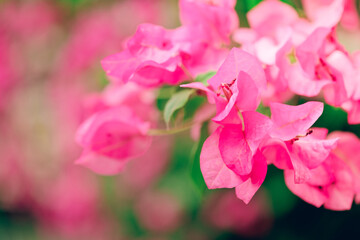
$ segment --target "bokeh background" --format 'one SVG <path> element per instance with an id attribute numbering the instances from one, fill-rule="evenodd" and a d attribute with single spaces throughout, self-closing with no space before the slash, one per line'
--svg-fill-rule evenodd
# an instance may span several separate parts
<path id="1" fill-rule="evenodd" d="M 232 190 L 207 190 L 199 168 L 200 144 L 191 139 L 188 133 L 156 140 L 149 152 L 128 164 L 123 173 L 112 177 L 99 176 L 73 163 L 82 150 L 75 143 L 74 132 L 87 115 L 93 99 L 109 83 L 100 65 L 101 59 L 122 49 L 123 41 L 134 33 L 138 24 L 148 22 L 172 28 L 179 25 L 177 0 L 0 0 L 0 239 L 28 240 L 35 239 L 105 239 L 343 239 L 360 236 L 360 206 L 354 205 L 350 211 L 336 212 L 309 205 L 291 193 L 285 185 L 282 171 L 270 166 L 265 182 L 250 204 L 246 205 L 236 197 Z M 360 136 L 360 125 L 347 125 L 347 113 L 326 104 L 324 113 L 315 125 L 333 130 L 351 131 Z M 341 28 L 338 33 L 340 41 L 351 51 L 360 49 L 360 29 L 349 31 Z M 260 1 L 256 0 L 238 0 L 236 8 L 239 15 L 241 26 L 247 26 L 246 13 Z M 295 7 L 301 15 L 302 11 L 301 0 L 286 0 L 285 2 Z M 162 109 L 167 98 L 160 94 L 156 104 Z M 298 97 L 290 100 L 294 104 L 301 104 L 307 100 Z M 194 109 L 201 104 L 202 99 L 193 99 L 191 105 Z M 200 135 L 201 142 L 207 137 Z"/>

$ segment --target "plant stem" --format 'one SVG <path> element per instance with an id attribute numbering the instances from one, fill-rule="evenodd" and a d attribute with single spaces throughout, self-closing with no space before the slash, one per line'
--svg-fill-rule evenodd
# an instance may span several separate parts
<path id="1" fill-rule="evenodd" d="M 194 124 L 188 124 L 186 125 L 181 126 L 183 127 L 168 129 L 151 129 L 148 131 L 148 135 L 153 136 L 163 136 L 176 134 L 190 129 L 193 125 Z"/>

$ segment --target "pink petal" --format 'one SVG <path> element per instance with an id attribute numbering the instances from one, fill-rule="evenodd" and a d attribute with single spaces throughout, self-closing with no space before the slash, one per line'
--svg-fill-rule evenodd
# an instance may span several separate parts
<path id="1" fill-rule="evenodd" d="M 332 69 L 336 69 L 339 74 L 342 78 L 344 83 L 344 87 L 346 92 L 346 97 L 350 97 L 354 95 L 357 87 L 353 87 L 358 85 L 357 73 L 350 57 L 347 53 L 337 50 L 335 50 L 328 56 L 326 60 L 328 64 Z"/>
<path id="2" fill-rule="evenodd" d="M 332 184 L 332 183 L 334 180 L 333 172 L 331 168 L 330 168 L 325 164 L 323 164 L 318 167 L 310 170 L 311 174 L 311 176 L 307 182 L 307 184 L 309 184 L 315 186 L 326 186 Z M 328 161 L 329 157 L 328 159 L 325 161 Z"/>
<path id="3" fill-rule="evenodd" d="M 260 102 L 259 90 L 258 89 L 254 82 L 247 73 L 241 71 L 238 76 L 236 81 L 237 87 L 237 93 L 236 106 L 242 111 L 255 111 L 258 106 Z"/>
<path id="4" fill-rule="evenodd" d="M 218 127 L 214 133 L 210 135 L 208 139 L 204 143 L 200 157 L 200 166 L 205 182 L 209 189 L 222 188 L 232 188 L 238 185 L 242 182 L 241 178 L 228 168 L 224 163 L 221 156 L 219 149 L 219 139 L 222 128 Z"/>
<path id="5" fill-rule="evenodd" d="M 296 49 L 296 56 L 305 72 L 309 74 L 314 74 L 315 70 L 315 66 L 317 63 L 319 56 L 319 52 L 320 50 L 323 46 L 327 36 L 330 34 L 331 30 L 330 28 L 318 28 L 297 48 Z M 310 75 L 310 78 L 313 78 L 313 75 Z"/>
<path id="6" fill-rule="evenodd" d="M 345 164 L 345 162 L 340 159 L 333 154 L 328 158 L 325 164 L 330 168 L 331 168 L 335 178 L 333 183 L 329 185 L 326 189 L 327 193 L 329 197 L 327 201 L 325 202 L 324 207 L 333 210 L 343 211 L 344 210 L 348 210 L 351 208 L 355 193 L 354 188 L 354 180 L 353 175 L 350 168 Z"/>
<path id="7" fill-rule="evenodd" d="M 319 207 L 323 205 L 327 198 L 325 194 L 318 187 L 310 185 L 306 183 L 300 184 L 295 183 L 294 180 L 294 171 L 290 170 L 285 170 L 284 173 L 285 178 L 285 182 L 287 186 L 293 193 L 301 198 L 305 201 L 317 207 Z"/>
<path id="8" fill-rule="evenodd" d="M 228 117 L 233 112 L 238 112 L 238 110 L 235 106 L 238 96 L 238 90 L 236 87 L 233 93 L 228 102 L 225 102 L 225 105 L 224 102 L 225 99 L 224 99 L 220 97 L 216 98 L 217 108 L 217 114 L 213 119 L 213 121 L 220 123 L 225 121 L 223 120 Z"/>
<path id="9" fill-rule="evenodd" d="M 123 82 L 121 81 L 127 82 L 130 78 L 132 74 L 135 70 L 140 64 L 139 60 L 132 56 L 129 52 L 130 51 L 123 51 L 123 52 L 116 54 L 110 56 L 101 61 L 102 66 L 106 73 L 110 76 L 117 80 L 115 81 L 118 82 Z"/>
<path id="10" fill-rule="evenodd" d="M 304 0 L 302 1 L 307 17 L 308 15 L 309 19 L 313 21 L 316 26 L 334 27 L 339 21 L 343 13 L 344 7 L 344 0 L 321 1 L 308 0 Z M 333 16 L 330 19 L 329 16 Z"/>
<path id="11" fill-rule="evenodd" d="M 236 0 L 208 1 L 181 0 L 180 3 L 180 18 L 183 25 L 198 26 L 203 27 L 208 35 L 208 41 L 213 41 L 217 42 L 222 41 L 226 42 L 229 41 L 229 36 L 238 26 L 239 22 L 238 17 L 235 11 Z"/>
<path id="12" fill-rule="evenodd" d="M 356 0 L 348 0 L 346 1 L 345 2 L 344 13 L 343 13 L 341 21 L 342 26 L 348 30 L 351 30 L 356 31 L 358 28 L 360 24 L 359 25 L 359 20 L 356 5 Z"/>
<path id="13" fill-rule="evenodd" d="M 310 169 L 312 169 L 318 167 L 329 155 L 331 151 L 332 150 L 336 147 L 338 139 L 322 140 L 312 140 L 306 141 L 306 137 L 305 139 L 301 139 L 298 141 L 294 142 L 293 147 L 292 149 L 294 154 L 298 154 L 297 155 L 306 166 Z"/>
<path id="14" fill-rule="evenodd" d="M 271 113 L 271 118 L 274 123 L 274 128 L 272 132 L 271 131 L 271 136 L 275 138 L 279 138 L 283 140 L 289 140 L 299 135 L 303 135 L 315 122 L 319 118 L 323 111 L 323 103 L 310 101 L 304 104 L 296 106 L 292 106 L 278 103 L 270 103 Z"/>
<path id="15" fill-rule="evenodd" d="M 348 123 L 351 124 L 360 124 L 360 101 L 348 101 L 343 104 L 342 107 L 348 114 Z"/>
<path id="16" fill-rule="evenodd" d="M 293 167 L 291 161 L 290 154 L 285 144 L 282 140 L 278 139 L 269 139 L 264 145 L 262 149 L 262 151 L 268 162 L 268 164 L 274 164 L 277 168 L 282 169 L 292 169 Z"/>
<path id="17" fill-rule="evenodd" d="M 242 130 L 242 125 L 235 124 L 231 125 L 226 125 L 223 129 L 220 134 L 219 143 L 219 147 L 222 158 L 227 167 L 232 170 L 239 175 L 247 175 L 251 173 L 252 167 L 252 159 L 253 155 L 246 139 Z"/>
<path id="18" fill-rule="evenodd" d="M 242 200 L 247 204 L 248 204 L 265 179 L 267 171 L 267 165 L 266 160 L 260 151 L 256 151 L 258 152 L 254 155 L 254 164 L 253 169 L 248 179 L 247 180 L 236 187 L 236 194 L 238 198 Z"/>
<path id="19" fill-rule="evenodd" d="M 256 86 L 262 91 L 266 88 L 266 80 L 264 72 L 262 67 L 259 61 L 252 55 L 244 51 L 237 48 L 232 48 L 232 49 L 217 73 L 215 76 L 208 80 L 208 82 L 214 89 L 218 89 L 222 83 L 229 83 L 238 77 L 238 74 L 242 71 L 249 75 L 251 79 L 255 82 Z"/>
<path id="20" fill-rule="evenodd" d="M 129 107 L 122 106 L 101 111 L 95 114 L 81 125 L 76 135 L 76 140 L 83 148 L 88 150 L 86 156 L 89 151 L 95 152 L 91 156 L 91 160 L 93 155 L 100 155 L 104 157 L 116 159 L 121 161 L 126 159 L 138 157 L 147 151 L 150 146 L 152 139 L 151 137 L 146 135 L 149 128 L 149 122 L 144 122 L 135 115 Z"/>
<path id="21" fill-rule="evenodd" d="M 313 127 L 311 128 L 313 131 L 311 135 L 310 135 L 312 138 L 321 140 L 325 139 L 328 135 L 329 130 L 325 128 L 321 128 Z"/>
<path id="22" fill-rule="evenodd" d="M 241 44 L 250 44 L 256 40 L 257 36 L 256 32 L 252 29 L 248 28 L 240 28 L 236 30 L 235 30 L 233 34 L 233 40 L 238 43 Z"/>
<path id="23" fill-rule="evenodd" d="M 294 171 L 294 177 L 293 181 L 297 184 L 304 183 L 309 180 L 311 176 L 311 172 L 310 170 L 302 161 L 296 154 L 290 154 L 293 167 Z"/>
<path id="24" fill-rule="evenodd" d="M 216 94 L 203 84 L 199 82 L 191 82 L 193 83 L 185 84 L 180 85 L 180 87 L 187 88 L 191 88 L 200 90 L 204 91 L 207 95 L 208 100 L 210 104 L 214 104 L 215 102 Z"/>
<path id="25" fill-rule="evenodd" d="M 81 165 L 82 165 L 88 168 L 94 172 L 101 175 L 115 175 L 121 172 L 127 162 L 127 160 L 120 160 L 111 158 L 98 154 L 95 152 L 87 150 L 84 150 L 81 156 L 75 163 Z"/>
<path id="26" fill-rule="evenodd" d="M 271 1 L 263 1 L 260 3 L 250 11 L 248 12 L 247 17 L 250 25 L 252 29 L 254 29 L 262 35 L 267 35 L 276 28 L 280 26 L 291 24 L 293 22 L 298 19 L 298 15 L 296 11 L 292 7 L 287 4 L 283 3 L 279 1 L 275 1 L 269 0 Z"/>
<path id="27" fill-rule="evenodd" d="M 244 133 L 247 140 L 249 146 L 252 152 L 255 153 L 261 143 L 266 135 L 268 134 L 273 125 L 273 122 L 266 116 L 257 112 L 253 111 L 248 111 L 250 112 L 244 112 L 242 113 L 244 120 L 245 125 L 245 129 Z"/>
<path id="28" fill-rule="evenodd" d="M 286 71 L 288 75 L 288 84 L 291 91 L 299 95 L 305 96 L 308 97 L 313 97 L 319 95 L 320 92 L 325 86 L 334 83 L 330 80 L 325 79 L 321 80 L 314 80 L 310 75 L 303 71 L 299 65 L 300 64 L 294 64 L 289 67 Z"/>

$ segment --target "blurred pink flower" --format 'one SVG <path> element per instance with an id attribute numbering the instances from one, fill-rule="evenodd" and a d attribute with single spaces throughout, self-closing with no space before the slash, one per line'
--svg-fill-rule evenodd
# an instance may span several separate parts
<path id="1" fill-rule="evenodd" d="M 136 116 L 131 108 L 125 106 L 121 106 L 98 112 L 94 114 L 81 125 L 78 130 L 76 136 L 77 143 L 84 148 L 83 153 L 76 163 L 83 165 L 100 174 L 111 175 L 118 173 L 122 170 L 127 160 L 143 155 L 149 149 L 152 138 L 146 135 L 151 124 L 143 121 Z"/>

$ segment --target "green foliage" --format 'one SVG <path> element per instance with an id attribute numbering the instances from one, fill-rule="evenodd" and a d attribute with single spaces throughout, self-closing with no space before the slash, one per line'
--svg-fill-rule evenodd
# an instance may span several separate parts
<path id="1" fill-rule="evenodd" d="M 164 119 L 167 125 L 168 125 L 171 119 L 171 118 L 175 112 L 177 110 L 185 106 L 185 105 L 189 99 L 190 95 L 195 91 L 191 89 L 187 89 L 175 93 L 169 100 L 166 104 L 165 106 L 163 116 L 164 114 Z"/>
<path id="2" fill-rule="evenodd" d="M 278 169 L 272 165 L 268 165 L 268 172 L 265 180 L 262 187 L 268 190 L 271 200 L 272 205 L 274 212 L 275 217 L 280 217 L 291 211 L 294 207 L 298 198 L 293 194 L 290 191 L 286 186 L 284 180 L 283 171 Z"/>
<path id="3" fill-rule="evenodd" d="M 95 0 L 57 0 L 61 3 L 63 3 L 74 7 L 84 4 L 88 2 L 92 2 Z"/>
<path id="4" fill-rule="evenodd" d="M 192 155 L 190 163 L 190 175 L 193 182 L 200 194 L 202 196 L 207 187 L 204 180 L 200 167 L 200 156 L 203 144 L 209 135 L 208 130 L 208 122 L 206 122 L 202 125 L 201 130 L 200 138 L 198 141 L 196 145 L 195 144 L 192 151 Z"/>
<path id="5" fill-rule="evenodd" d="M 36 227 L 36 223 L 32 216 L 25 212 L 7 212 L 3 210 L 0 210 L 0 239 L 23 240 L 34 240 L 39 239 L 39 237 L 35 227 Z"/>
<path id="6" fill-rule="evenodd" d="M 213 71 L 210 71 L 210 72 L 203 74 L 197 76 L 195 80 L 196 82 L 200 82 L 204 84 L 206 86 L 208 85 L 207 81 L 217 73 Z"/>
<path id="7" fill-rule="evenodd" d="M 175 139 L 174 148 L 172 156 L 170 165 L 166 173 L 160 180 L 157 184 L 157 188 L 164 189 L 168 190 L 170 192 L 185 206 L 186 210 L 190 213 L 194 211 L 198 208 L 200 203 L 200 199 L 199 194 L 192 181 L 191 177 L 189 173 L 189 161 L 192 157 L 191 150 L 194 146 L 194 142 L 189 138 L 188 133 L 183 135 L 178 135 Z"/>
<path id="8" fill-rule="evenodd" d="M 262 0 L 246 0 L 245 3 L 246 1 L 247 12 L 260 3 Z"/>
<path id="9" fill-rule="evenodd" d="M 269 107 L 263 105 L 263 103 L 261 102 L 256 111 L 269 117 L 271 116 L 271 112 Z"/>
<path id="10" fill-rule="evenodd" d="M 314 125 L 314 127 L 323 127 L 328 128 L 329 132 L 337 130 L 341 130 L 345 129 L 348 124 L 347 123 L 347 114 L 342 109 L 331 106 L 327 104 L 324 104 L 324 110 L 321 116 L 320 117 Z"/>
<path id="11" fill-rule="evenodd" d="M 189 99 L 184 108 L 184 120 L 192 119 L 196 112 L 199 108 L 201 106 L 206 102 L 206 99 L 202 96 L 194 96 Z"/>
<path id="12" fill-rule="evenodd" d="M 159 89 L 158 94 L 156 101 L 157 108 L 161 111 L 164 111 L 165 106 L 168 101 L 171 97 L 176 91 L 176 87 L 172 86 L 164 86 Z"/>
<path id="13" fill-rule="evenodd" d="M 246 15 L 248 11 L 249 11 L 261 2 L 264 0 L 238 0 L 236 5 L 235 8 L 235 9 L 238 14 L 240 22 L 240 26 L 243 27 L 249 27 L 249 24 Z M 301 15 L 303 15 L 303 9 L 302 5 L 301 0 L 281 0 L 281 1 L 290 5 L 295 8 L 297 12 Z"/>

